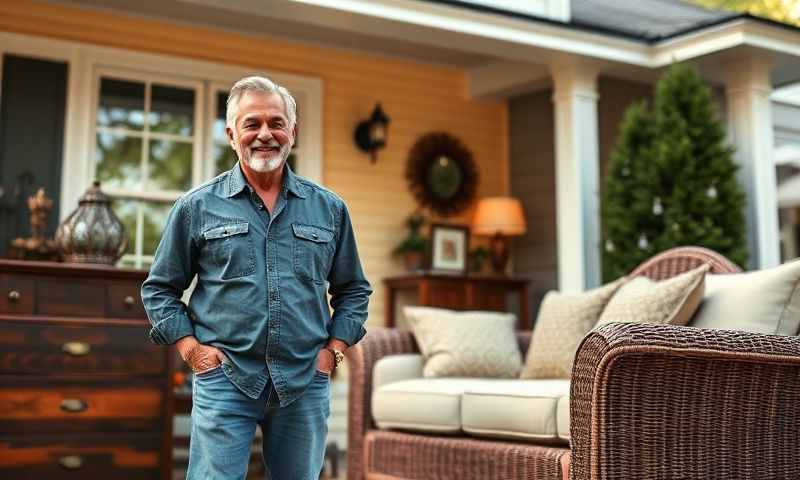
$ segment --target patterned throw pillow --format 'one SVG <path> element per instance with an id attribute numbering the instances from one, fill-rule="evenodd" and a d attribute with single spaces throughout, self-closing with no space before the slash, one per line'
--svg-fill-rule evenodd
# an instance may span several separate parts
<path id="1" fill-rule="evenodd" d="M 527 356 L 525 366 L 520 377 L 524 379 L 543 378 L 570 378 L 575 353 L 583 337 L 594 326 L 607 303 L 624 282 L 624 277 L 611 283 L 582 293 L 568 294 L 551 291 L 544 298 L 541 304 Z"/>
<path id="2" fill-rule="evenodd" d="M 507 313 L 474 311 L 461 312 L 429 307 L 404 307 L 404 314 L 411 327 L 425 360 L 423 376 L 427 378 L 438 377 L 479 377 L 512 378 L 517 376 L 521 367 L 521 355 L 515 333 L 516 315 Z"/>
<path id="3" fill-rule="evenodd" d="M 597 326 L 615 322 L 659 323 L 663 324 L 686 325 L 699 306 L 704 294 L 705 275 L 709 269 L 709 265 L 704 265 L 674 277 L 657 282 L 641 276 L 628 281 L 612 298 L 598 321 Z"/>

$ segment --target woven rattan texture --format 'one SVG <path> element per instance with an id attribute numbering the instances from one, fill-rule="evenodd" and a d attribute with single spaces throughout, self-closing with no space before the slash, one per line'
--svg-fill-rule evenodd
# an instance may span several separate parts
<path id="1" fill-rule="evenodd" d="M 572 479 L 631 479 L 800 479 L 796 447 L 800 442 L 800 340 L 796 337 L 764 335 L 729 331 L 714 331 L 664 325 L 640 324 L 610 324 L 590 333 L 580 347 L 573 372 L 571 390 Z"/>
<path id="2" fill-rule="evenodd" d="M 349 480 L 363 479 L 364 471 L 363 461 L 364 449 L 364 436 L 375 427 L 372 420 L 371 405 L 371 383 L 373 366 L 381 358 L 388 355 L 407 353 L 420 353 L 411 331 L 371 327 L 364 339 L 355 346 L 347 350 L 349 378 L 347 475 Z M 525 355 L 531 339 L 531 331 L 517 332 L 517 338 L 521 353 Z"/>
<path id="3" fill-rule="evenodd" d="M 711 265 L 709 273 L 715 274 L 736 273 L 742 271 L 739 267 L 726 258 L 711 250 L 705 248 L 689 246 L 685 247 L 676 247 L 658 254 L 639 265 L 630 275 L 637 276 L 642 275 L 656 281 L 666 279 L 688 271 L 707 263 Z"/>
<path id="4" fill-rule="evenodd" d="M 371 406 L 371 383 L 374 364 L 381 358 L 388 355 L 407 353 L 420 353 L 411 331 L 380 328 L 370 328 L 366 336 L 357 344 L 346 351 L 349 374 L 347 476 L 349 480 L 362 480 L 364 472 L 362 464 L 363 460 L 364 438 L 367 432 L 375 427 L 372 420 Z"/>
<path id="5" fill-rule="evenodd" d="M 369 472 L 405 479 L 470 480 L 557 480 L 561 478 L 559 459 L 570 450 L 564 448 L 541 446 L 521 443 L 493 441 L 463 437 L 441 437 L 375 430 L 367 434 L 366 453 Z"/>

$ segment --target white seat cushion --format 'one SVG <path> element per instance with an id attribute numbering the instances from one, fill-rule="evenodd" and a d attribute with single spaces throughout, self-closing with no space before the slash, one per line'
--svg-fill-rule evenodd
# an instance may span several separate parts
<path id="1" fill-rule="evenodd" d="M 437 433 L 461 433 L 461 398 L 464 391 L 481 385 L 492 380 L 472 378 L 430 378 L 399 381 L 380 386 L 373 391 L 371 402 L 373 418 L 378 427 L 386 429 L 398 429 Z"/>
<path id="2" fill-rule="evenodd" d="M 507 380 L 493 379 L 468 388 L 462 396 L 461 415 L 462 428 L 465 432 L 478 436 L 564 443 L 561 433 L 568 433 L 569 401 L 560 401 L 569 395 L 570 381 L 565 379 Z M 559 407 L 567 410 L 560 413 Z M 559 425 L 559 419 L 566 426 Z"/>

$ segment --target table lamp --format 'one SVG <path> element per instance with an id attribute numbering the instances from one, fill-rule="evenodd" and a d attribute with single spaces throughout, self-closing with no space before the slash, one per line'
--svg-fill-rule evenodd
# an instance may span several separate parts
<path id="1" fill-rule="evenodd" d="M 496 274 L 504 274 L 509 255 L 508 237 L 525 234 L 526 230 L 526 224 L 521 204 L 518 199 L 509 197 L 486 197 L 479 201 L 475 214 L 472 226 L 472 232 L 477 235 L 491 236 L 489 247 L 491 263 Z"/>

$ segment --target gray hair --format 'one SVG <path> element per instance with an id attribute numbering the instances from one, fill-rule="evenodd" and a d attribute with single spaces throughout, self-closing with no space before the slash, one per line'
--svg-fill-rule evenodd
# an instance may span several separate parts
<path id="1" fill-rule="evenodd" d="M 251 91 L 260 92 L 279 95 L 283 100 L 286 114 L 290 129 L 294 126 L 296 121 L 297 113 L 296 101 L 286 88 L 275 83 L 266 77 L 254 76 L 249 76 L 241 79 L 234 84 L 229 93 L 226 105 L 226 126 L 230 128 L 234 127 L 235 120 L 239 109 L 239 102 L 244 93 Z"/>

